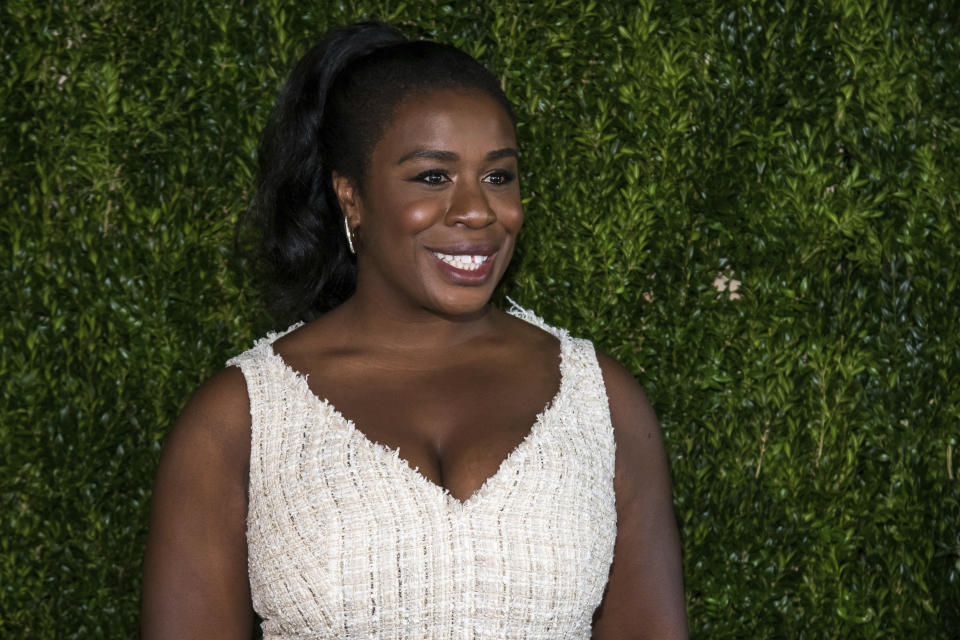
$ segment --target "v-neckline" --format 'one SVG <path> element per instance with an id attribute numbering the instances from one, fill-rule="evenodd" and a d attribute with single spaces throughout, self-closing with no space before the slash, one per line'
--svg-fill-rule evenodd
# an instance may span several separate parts
<path id="1" fill-rule="evenodd" d="M 539 436 L 548 417 L 555 411 L 566 390 L 568 382 L 568 337 L 564 331 L 550 331 L 548 327 L 542 327 L 560 341 L 559 366 L 560 381 L 556 392 L 536 416 L 528 432 L 500 462 L 495 472 L 486 478 L 476 490 L 465 499 L 461 500 L 450 493 L 449 489 L 434 482 L 425 476 L 406 459 L 400 456 L 399 449 L 371 439 L 360 429 L 354 421 L 343 414 L 333 403 L 317 394 L 308 384 L 307 376 L 290 366 L 273 347 L 274 340 L 299 327 L 301 322 L 286 330 L 277 334 L 266 345 L 268 356 L 274 359 L 315 406 L 324 411 L 344 429 L 353 441 L 394 465 L 400 474 L 412 477 L 413 481 L 426 489 L 435 496 L 440 496 L 448 507 L 463 511 L 482 501 L 499 479 L 506 475 L 510 469 L 520 462 L 524 452 Z"/>

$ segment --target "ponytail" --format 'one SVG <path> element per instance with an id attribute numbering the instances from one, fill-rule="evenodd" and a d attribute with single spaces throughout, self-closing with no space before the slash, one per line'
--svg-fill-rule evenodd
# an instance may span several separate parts
<path id="1" fill-rule="evenodd" d="M 353 61 L 380 47 L 405 41 L 403 36 L 390 26 L 378 23 L 361 23 L 333 31 L 304 55 L 294 69 L 281 93 L 272 115 L 265 128 L 259 150 L 259 176 L 256 201 L 256 219 L 261 235 L 260 263 L 269 291 L 271 312 L 281 321 L 306 320 L 336 306 L 352 294 L 356 278 L 355 260 L 346 247 L 339 206 L 330 186 L 332 166 L 322 152 L 321 130 L 330 89 L 339 74 Z"/>

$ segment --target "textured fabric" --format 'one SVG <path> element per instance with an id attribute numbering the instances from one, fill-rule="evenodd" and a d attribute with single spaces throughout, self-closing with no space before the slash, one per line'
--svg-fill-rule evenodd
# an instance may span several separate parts
<path id="1" fill-rule="evenodd" d="M 254 608 L 261 617 L 264 639 L 285 638 L 497 638 L 554 639 L 590 638 L 592 613 L 601 601 L 612 560 L 616 528 L 614 493 L 614 440 L 604 385 L 592 344 L 546 325 L 532 313 L 517 309 L 513 313 L 557 336 L 561 342 L 560 387 L 529 433 L 474 495 L 462 503 L 412 468 L 394 450 L 371 441 L 329 403 L 313 394 L 306 381 L 274 352 L 271 343 L 283 334 L 270 334 L 227 364 L 240 366 L 248 385 L 252 422 L 247 531 L 249 576 Z"/>

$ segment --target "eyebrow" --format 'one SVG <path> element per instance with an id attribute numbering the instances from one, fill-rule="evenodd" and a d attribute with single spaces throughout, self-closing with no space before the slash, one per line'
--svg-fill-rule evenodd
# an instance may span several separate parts
<path id="1" fill-rule="evenodd" d="M 440 150 L 419 148 L 412 151 L 402 156 L 397 162 L 398 165 L 415 158 L 422 159 L 429 159 L 444 162 L 453 162 L 459 160 L 459 155 L 453 152 Z M 492 151 L 486 154 L 485 161 L 494 161 L 509 157 L 519 158 L 519 153 L 517 149 L 510 147 Z"/>

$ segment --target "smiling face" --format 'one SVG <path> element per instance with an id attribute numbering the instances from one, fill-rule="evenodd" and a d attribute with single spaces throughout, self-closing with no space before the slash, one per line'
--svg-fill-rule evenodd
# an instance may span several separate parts
<path id="1" fill-rule="evenodd" d="M 523 218 L 517 176 L 517 151 L 513 123 L 500 105 L 485 93 L 444 89 L 410 95 L 400 102 L 369 160 L 361 193 L 345 178 L 334 175 L 334 186 L 342 207 L 359 239 L 357 262 L 357 296 L 371 296 L 381 305 L 393 304 L 411 310 L 427 310 L 453 316 L 479 311 L 488 301 L 508 265 Z"/>

